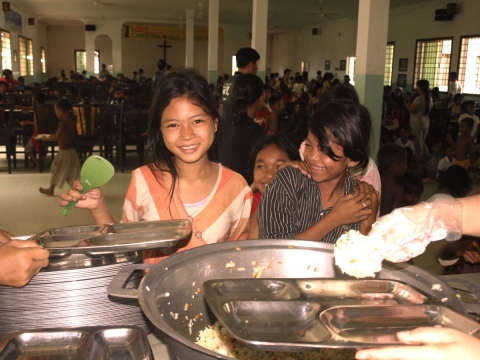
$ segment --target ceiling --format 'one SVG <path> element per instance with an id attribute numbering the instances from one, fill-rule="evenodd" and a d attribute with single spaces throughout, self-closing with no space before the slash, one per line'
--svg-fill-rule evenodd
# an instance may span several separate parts
<path id="1" fill-rule="evenodd" d="M 12 5 L 22 10 L 31 16 L 48 25 L 81 26 L 83 22 L 87 23 L 109 19 L 150 23 L 173 23 L 177 24 L 185 22 L 185 9 L 196 9 L 195 23 L 208 25 L 208 0 L 177 0 L 173 1 L 159 0 L 89 0 L 10 0 Z M 269 0 L 269 29 L 298 28 L 322 24 L 326 22 L 347 18 L 356 17 L 358 12 L 358 0 Z M 233 24 L 250 24 L 252 19 L 252 6 L 253 0 L 220 0 L 220 23 Z M 425 6 L 444 5 L 447 1 L 434 1 L 432 5 L 432 0 L 391 0 L 391 8 L 414 5 Z M 203 19 L 198 19 L 198 10 L 202 7 Z M 324 16 L 320 16 L 320 6 L 321 6 Z"/>

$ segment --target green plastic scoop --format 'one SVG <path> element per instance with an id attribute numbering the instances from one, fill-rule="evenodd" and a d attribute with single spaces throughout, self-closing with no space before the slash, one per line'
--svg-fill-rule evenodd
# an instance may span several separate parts
<path id="1" fill-rule="evenodd" d="M 99 156 L 90 156 L 84 163 L 81 169 L 81 181 L 82 189 L 80 192 L 83 194 L 89 190 L 93 188 L 101 186 L 107 183 L 113 176 L 115 171 L 113 165 L 107 160 Z M 76 201 L 72 201 L 67 205 L 63 207 L 61 211 L 63 215 L 68 215 L 70 211 L 74 208 Z"/>

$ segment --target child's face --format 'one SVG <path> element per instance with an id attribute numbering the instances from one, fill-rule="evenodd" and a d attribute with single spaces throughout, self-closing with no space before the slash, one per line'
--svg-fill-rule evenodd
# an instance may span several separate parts
<path id="1" fill-rule="evenodd" d="M 447 148 L 446 152 L 446 156 L 450 159 L 454 158 L 455 152 L 454 148 L 448 147 L 450 148 Z"/>
<path id="2" fill-rule="evenodd" d="M 271 109 L 277 112 L 280 112 L 281 110 L 281 101 L 276 101 L 278 102 L 275 102 L 271 108 L 273 108 Z"/>
<path id="3" fill-rule="evenodd" d="M 116 99 L 122 99 L 124 96 L 123 91 L 119 90 L 117 90 L 116 92 L 115 90 L 114 97 Z"/>
<path id="4" fill-rule="evenodd" d="M 408 140 L 409 132 L 407 130 L 403 129 L 401 129 L 400 132 L 400 137 L 403 141 L 407 141 Z"/>
<path id="5" fill-rule="evenodd" d="M 267 89 L 269 90 L 264 90 L 264 100 L 267 104 L 271 96 L 271 90 Z"/>
<path id="6" fill-rule="evenodd" d="M 466 106 L 466 111 L 469 115 L 473 115 L 475 110 L 475 108 L 474 104 L 470 104 Z"/>
<path id="7" fill-rule="evenodd" d="M 396 176 L 400 177 L 404 175 L 407 169 L 407 155 L 405 152 L 405 158 L 399 163 L 393 164 L 391 167 L 392 171 L 395 175 Z"/>
<path id="8" fill-rule="evenodd" d="M 433 154 L 438 155 L 436 154 L 440 154 L 441 150 L 441 146 L 438 144 L 434 144 L 436 145 L 433 145 L 431 150 Z"/>
<path id="9" fill-rule="evenodd" d="M 0 94 L 5 94 L 7 90 L 7 88 L 6 84 L 2 83 L 1 85 L 0 83 Z"/>
<path id="10" fill-rule="evenodd" d="M 305 144 L 304 156 L 305 161 L 310 167 L 312 180 L 318 183 L 333 181 L 344 175 L 348 167 L 352 167 L 358 164 L 345 157 L 343 151 L 343 147 L 333 142 L 330 145 L 333 152 L 341 158 L 338 161 L 331 159 L 328 155 L 321 151 L 319 142 L 315 135 L 309 131 Z"/>
<path id="11" fill-rule="evenodd" d="M 458 106 L 460 106 L 463 100 L 463 98 L 456 98 L 458 99 L 454 100 L 455 104 Z"/>
<path id="12" fill-rule="evenodd" d="M 416 205 L 418 202 L 420 198 L 420 195 L 418 194 L 413 194 L 405 193 L 404 196 L 404 202 L 409 206 Z"/>
<path id="13" fill-rule="evenodd" d="M 256 188 L 262 195 L 266 188 L 271 181 L 281 165 L 290 160 L 286 152 L 275 144 L 271 144 L 262 149 L 257 155 L 255 161 L 253 177 L 254 175 L 254 183 Z"/>
<path id="14" fill-rule="evenodd" d="M 191 164 L 196 163 L 207 156 L 207 152 L 213 143 L 215 134 L 218 124 L 218 119 L 214 119 L 198 106 L 194 105 L 184 96 L 179 98 L 174 98 L 164 110 L 160 122 L 162 136 L 166 147 L 174 156 L 177 163 Z"/>

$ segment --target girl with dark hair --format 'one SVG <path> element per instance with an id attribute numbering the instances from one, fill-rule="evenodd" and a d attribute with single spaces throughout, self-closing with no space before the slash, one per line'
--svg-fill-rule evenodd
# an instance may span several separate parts
<path id="1" fill-rule="evenodd" d="M 217 163 L 216 141 L 219 125 L 219 115 L 215 101 L 205 78 L 192 68 L 178 72 L 172 72 L 163 76 L 155 90 L 149 114 L 149 128 L 146 148 L 148 164 L 133 171 L 132 178 L 125 200 L 122 218 L 123 222 L 181 219 L 189 219 L 192 223 L 192 235 L 187 244 L 179 244 L 173 251 L 180 251 L 207 244 L 230 240 L 244 239 L 248 237 L 248 224 L 251 207 L 251 190 L 241 176 Z M 101 224 L 115 222 L 106 205 L 105 200 L 99 188 L 90 190 L 84 195 L 80 194 L 81 185 L 76 181 L 73 187 L 68 193 L 61 194 L 61 206 L 72 200 L 80 200 L 76 206 L 89 209 L 97 224 Z M 156 263 L 167 255 L 158 250 L 144 252 L 144 261 L 148 263 Z"/>
<path id="2" fill-rule="evenodd" d="M 433 103 L 429 94 L 429 82 L 426 80 L 419 80 L 416 84 L 416 90 L 418 95 L 412 103 L 406 103 L 406 107 L 410 114 L 410 123 L 411 131 L 414 136 L 414 144 L 416 157 L 418 164 L 424 166 L 428 160 L 428 149 L 425 143 L 425 141 L 429 128 L 430 119 L 429 118 L 430 109 L 433 107 Z"/>
<path id="3" fill-rule="evenodd" d="M 75 179 L 78 179 L 80 175 L 80 162 L 73 143 L 75 132 L 75 121 L 71 102 L 67 98 L 62 98 L 55 103 L 54 110 L 59 122 L 57 132 L 48 136 L 42 135 L 40 139 L 45 142 L 54 141 L 58 142 L 59 150 L 52 163 L 51 168 L 51 179 L 49 188 L 39 188 L 40 193 L 53 197 L 55 186 L 62 187 L 65 181 L 71 186 L 74 184 Z"/>
<path id="4" fill-rule="evenodd" d="M 226 149 L 224 165 L 241 174 L 250 183 L 252 179 L 247 174 L 248 154 L 250 154 L 255 143 L 258 139 L 265 136 L 265 133 L 261 126 L 254 122 L 255 113 L 260 110 L 263 105 L 263 84 L 260 78 L 253 74 L 240 74 L 235 82 L 233 90 L 234 102 L 232 110 L 233 126 L 233 132 L 230 140 L 226 145 Z"/>
<path id="5" fill-rule="evenodd" d="M 369 162 L 368 145 L 371 129 L 371 121 L 367 110 L 362 105 L 347 101 L 340 101 L 324 107 L 314 114 L 308 123 L 308 133 L 304 155 L 309 176 L 304 176 L 299 168 L 288 166 L 279 171 L 264 193 L 258 209 L 259 238 L 283 238 L 312 240 L 333 243 L 348 229 L 358 230 L 366 236 L 375 220 L 379 205 L 378 194 L 371 185 L 351 178 L 351 172 L 364 169 Z"/>
<path id="6" fill-rule="evenodd" d="M 253 193 L 253 200 L 250 223 L 250 239 L 256 239 L 258 236 L 258 226 L 256 210 L 260 202 L 261 197 L 268 185 L 272 180 L 279 169 L 285 164 L 291 161 L 300 161 L 300 154 L 297 146 L 285 135 L 276 134 L 274 135 L 265 137 L 258 140 L 253 147 L 248 166 L 249 176 L 254 179 L 250 187 Z"/>

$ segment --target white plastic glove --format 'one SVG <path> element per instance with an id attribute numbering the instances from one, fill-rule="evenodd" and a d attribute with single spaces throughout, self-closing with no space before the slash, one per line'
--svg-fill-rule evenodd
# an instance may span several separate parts
<path id="1" fill-rule="evenodd" d="M 448 195 L 442 194 L 437 194 L 426 201 L 412 207 L 407 207 L 396 209 L 391 213 L 382 217 L 374 223 L 368 237 L 382 238 L 387 247 L 385 259 L 392 262 L 404 262 L 423 253 L 430 242 L 443 239 L 450 241 L 458 240 L 462 235 L 463 230 L 462 221 L 462 216 L 463 206 L 459 201 Z"/>

